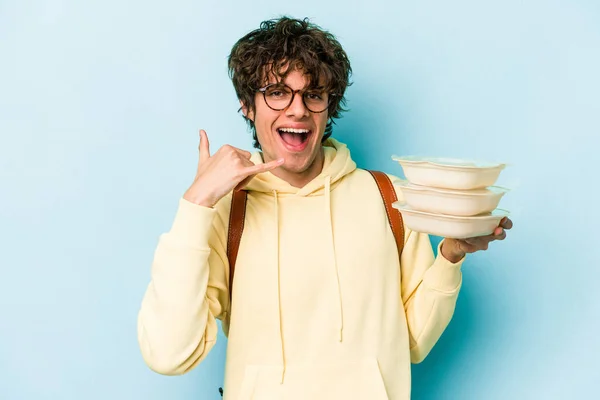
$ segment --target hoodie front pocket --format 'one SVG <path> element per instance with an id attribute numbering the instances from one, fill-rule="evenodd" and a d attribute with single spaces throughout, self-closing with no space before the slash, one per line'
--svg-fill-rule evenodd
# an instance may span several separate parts
<path id="1" fill-rule="evenodd" d="M 384 382 L 377 363 L 375 359 L 339 363 L 331 363 L 316 365 L 288 365 L 284 374 L 283 367 L 251 365 L 246 368 L 243 381 L 240 388 L 239 400 L 277 400 L 281 399 L 290 400 L 326 400 L 337 399 L 352 400 L 356 399 L 383 400 L 388 400 Z"/>

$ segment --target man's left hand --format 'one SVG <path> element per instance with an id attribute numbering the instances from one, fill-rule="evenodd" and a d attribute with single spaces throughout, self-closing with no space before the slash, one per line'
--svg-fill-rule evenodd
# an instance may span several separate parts
<path id="1" fill-rule="evenodd" d="M 473 253 L 482 250 L 487 250 L 490 243 L 496 240 L 504 240 L 506 237 L 506 230 L 512 229 L 513 223 L 508 217 L 504 217 L 500 222 L 499 226 L 490 235 L 464 239 L 453 239 L 445 238 L 441 248 L 442 255 L 448 260 L 453 263 L 460 261 L 467 253 Z"/>

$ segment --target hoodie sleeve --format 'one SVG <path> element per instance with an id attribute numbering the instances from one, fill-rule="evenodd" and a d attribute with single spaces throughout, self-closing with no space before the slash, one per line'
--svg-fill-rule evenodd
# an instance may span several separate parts
<path id="1" fill-rule="evenodd" d="M 216 209 L 199 206 L 180 198 L 179 207 L 170 231 L 160 236 L 152 264 L 151 279 L 144 296 L 138 315 L 138 340 L 142 355 L 148 366 L 156 372 L 167 375 L 176 375 L 188 372 L 201 362 L 207 355 L 216 342 L 218 330 L 216 318 L 225 319 L 228 305 L 228 268 L 225 239 L 227 226 Z"/>
<path id="2" fill-rule="evenodd" d="M 465 258 L 456 263 L 452 263 L 443 256 L 440 251 L 443 240 L 438 247 L 435 256 L 428 234 L 415 232 L 405 227 L 405 243 L 400 262 L 401 268 L 401 292 L 409 329 L 411 358 L 412 363 L 419 363 L 425 359 L 444 331 L 452 318 L 458 296 L 462 283 L 461 267 Z M 396 190 L 399 201 L 403 201 L 402 191 Z M 393 181 L 399 178 L 389 175 Z"/>
<path id="3" fill-rule="evenodd" d="M 407 230 L 407 236 L 405 240 L 405 246 L 401 259 L 401 281 L 402 299 L 406 313 L 410 337 L 411 362 L 418 363 L 424 360 L 440 337 L 452 318 L 462 281 L 461 266 L 465 258 L 457 263 L 452 263 L 442 256 L 440 250 L 442 242 L 437 248 L 437 257 L 435 257 L 428 235 Z"/>

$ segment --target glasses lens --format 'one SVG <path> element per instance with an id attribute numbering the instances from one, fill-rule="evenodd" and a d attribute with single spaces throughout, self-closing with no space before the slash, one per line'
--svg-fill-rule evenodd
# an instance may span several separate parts
<path id="1" fill-rule="evenodd" d="M 327 108 L 329 104 L 329 100 L 330 96 L 326 92 L 318 91 L 308 91 L 304 93 L 304 100 L 305 104 L 310 111 L 320 113 L 318 112 L 322 112 Z"/>
<path id="2" fill-rule="evenodd" d="M 291 102 L 292 96 L 292 92 L 290 88 L 286 86 L 282 85 L 274 85 L 267 88 L 264 93 L 266 102 L 268 106 L 274 109 L 279 110 L 285 109 Z"/>

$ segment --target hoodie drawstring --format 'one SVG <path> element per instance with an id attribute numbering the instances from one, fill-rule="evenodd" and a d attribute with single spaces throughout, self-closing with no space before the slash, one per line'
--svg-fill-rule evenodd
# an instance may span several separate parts
<path id="1" fill-rule="evenodd" d="M 331 198 L 330 194 L 331 188 L 331 177 L 326 175 L 325 180 L 325 205 L 330 236 L 332 249 L 332 261 L 335 269 L 337 285 L 339 304 L 339 315 L 340 319 L 339 324 L 339 342 L 343 342 L 343 329 L 344 325 L 342 300 L 340 279 L 338 266 L 337 261 L 333 231 L 333 223 L 331 211 Z"/>
<path id="2" fill-rule="evenodd" d="M 325 176 L 325 210 L 331 243 L 332 253 L 332 261 L 335 271 L 339 304 L 339 342 L 343 342 L 343 330 L 344 326 L 343 309 L 343 304 L 339 271 L 337 261 L 335 244 L 333 230 L 333 224 L 331 208 L 331 176 Z M 282 362 L 283 367 L 281 379 L 283 385 L 287 366 L 285 352 L 282 317 L 283 314 L 281 304 L 281 277 L 280 260 L 279 225 L 278 192 L 273 189 L 275 207 L 276 241 L 276 254 L 277 276 L 278 302 L 280 339 Z"/>
<path id="3" fill-rule="evenodd" d="M 283 384 L 286 371 L 286 363 L 284 342 L 283 331 L 282 316 L 281 297 L 281 280 L 280 261 L 279 256 L 280 252 L 279 233 L 279 221 L 278 198 L 278 194 L 276 190 L 273 190 L 275 206 L 276 242 L 276 254 L 277 276 L 278 300 L 279 320 L 280 340 L 281 344 L 281 348 L 282 362 L 283 368 L 281 380 L 281 384 Z"/>

